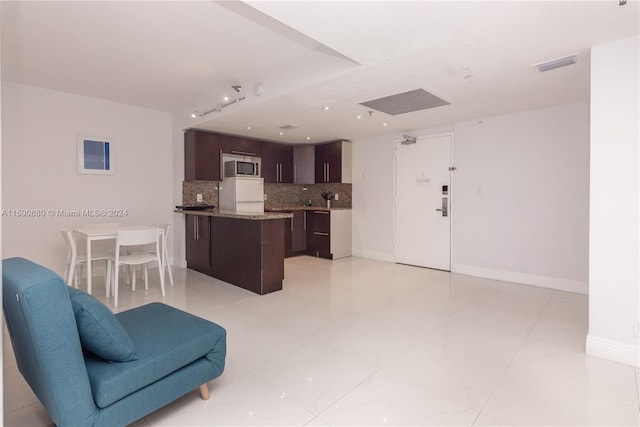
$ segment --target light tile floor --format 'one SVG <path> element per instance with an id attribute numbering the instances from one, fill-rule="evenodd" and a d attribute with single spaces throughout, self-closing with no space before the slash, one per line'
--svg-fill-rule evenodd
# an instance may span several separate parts
<path id="1" fill-rule="evenodd" d="M 175 285 L 163 300 L 155 273 L 149 291 L 122 288 L 120 310 L 159 300 L 219 323 L 228 330 L 228 365 L 223 375 L 210 383 L 211 399 L 203 402 L 195 391 L 134 424 L 138 426 L 356 426 L 416 426 L 439 425 L 474 426 L 499 425 L 640 425 L 639 369 L 584 355 L 588 317 L 588 296 L 358 258 L 329 261 L 308 257 L 286 259 L 284 290 L 262 297 L 189 270 L 174 269 Z M 52 423 L 20 375 L 9 345 L 4 346 L 4 425 L 48 426 Z M 96 286 L 95 295 L 103 295 L 105 287 Z"/>

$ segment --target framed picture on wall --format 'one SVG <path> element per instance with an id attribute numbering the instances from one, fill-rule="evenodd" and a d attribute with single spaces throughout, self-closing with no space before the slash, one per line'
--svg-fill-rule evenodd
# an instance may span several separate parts
<path id="1" fill-rule="evenodd" d="M 113 148 L 113 144 L 108 138 L 100 137 L 77 136 L 77 143 L 78 173 L 87 174 L 95 174 L 114 175 Z"/>

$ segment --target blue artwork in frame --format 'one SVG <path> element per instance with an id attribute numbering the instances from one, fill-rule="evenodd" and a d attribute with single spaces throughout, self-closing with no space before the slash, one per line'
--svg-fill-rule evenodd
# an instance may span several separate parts
<path id="1" fill-rule="evenodd" d="M 113 144 L 107 138 L 89 137 L 78 137 L 78 172 L 92 174 L 114 174 L 113 163 Z"/>

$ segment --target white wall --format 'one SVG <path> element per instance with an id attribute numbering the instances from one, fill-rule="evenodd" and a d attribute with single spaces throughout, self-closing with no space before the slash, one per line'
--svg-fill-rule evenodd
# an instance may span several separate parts
<path id="1" fill-rule="evenodd" d="M 182 183 L 184 180 L 184 129 L 189 127 L 186 118 L 175 114 L 173 117 L 172 143 L 173 163 L 173 206 L 182 205 Z M 185 214 L 173 213 L 173 240 L 170 244 L 173 249 L 173 264 L 182 268 L 186 268 L 186 250 L 185 227 Z"/>
<path id="2" fill-rule="evenodd" d="M 587 293 L 588 267 L 589 153 L 589 112 L 588 103 L 566 105 L 487 118 L 456 124 L 454 154 L 456 168 L 453 245 L 454 249 L 453 269 L 458 272 L 578 292 Z"/>
<path id="3" fill-rule="evenodd" d="M 453 271 L 469 274 L 586 293 L 588 276 L 589 109 L 585 102 L 486 118 L 439 128 L 410 132 L 413 137 L 454 131 L 454 165 L 458 168 L 454 175 L 452 208 L 453 230 Z M 354 213 L 353 249 L 354 255 L 394 261 L 393 204 L 394 159 L 393 142 L 403 137 L 398 134 L 354 141 L 354 173 L 353 196 Z"/>
<path id="4" fill-rule="evenodd" d="M 61 273 L 64 267 L 65 249 L 59 229 L 72 228 L 84 223 L 115 221 L 127 224 L 158 224 L 172 221 L 172 122 L 170 114 L 101 100 L 12 83 L 3 82 L 2 89 L 2 181 L 3 209 L 39 208 L 44 209 L 127 209 L 127 216 L 119 218 L 62 217 L 49 215 L 39 218 L 3 217 L 3 257 L 24 256 Z M 77 134 L 109 137 L 113 144 L 115 176 L 77 174 L 76 138 Z"/>
<path id="5" fill-rule="evenodd" d="M 2 389 L 0 389 L 0 413 L 4 414 L 4 369 L 0 370 L 0 384 L 3 385 Z M 3 206 L 2 201 L 2 177 L 0 172 L 0 210 Z M 3 86 L 1 78 L 1 58 L 0 60 L 0 100 L 2 99 L 3 90 L 2 86 Z M 0 166 L 2 163 L 2 134 L 0 133 Z M 4 349 L 4 333 L 0 335 L 0 348 Z M 0 243 L 3 237 L 2 230 L 2 218 L 0 215 Z M 2 106 L 0 101 L 0 131 L 2 128 Z M 0 321 L 4 329 L 4 315 Z M 2 259 L 2 248 L 0 244 L 0 259 Z M 2 274 L 2 267 L 0 262 L 0 274 Z M 2 293 L 0 293 L 0 302 L 2 302 Z M 3 356 L 0 356 L 0 362 L 3 362 Z M 0 46 L 2 45 L 0 35 Z M 1 8 L 0 6 L 0 16 L 1 14 Z"/>
<path id="6" fill-rule="evenodd" d="M 589 333 L 587 339 L 587 353 L 615 360 L 636 366 L 640 366 L 640 341 L 634 331 L 640 321 L 640 251 L 639 247 L 640 221 L 639 206 L 640 200 L 639 99 L 639 36 L 594 46 L 591 52 L 591 183 L 589 315 Z"/>

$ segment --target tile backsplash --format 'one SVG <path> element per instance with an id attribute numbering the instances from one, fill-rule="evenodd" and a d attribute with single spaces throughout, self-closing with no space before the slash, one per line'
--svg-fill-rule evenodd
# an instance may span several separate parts
<path id="1" fill-rule="evenodd" d="M 197 194 L 202 194 L 204 203 L 219 207 L 218 186 L 218 181 L 183 181 L 182 186 L 182 205 L 197 204 Z"/>
<path id="2" fill-rule="evenodd" d="M 330 192 L 339 196 L 338 200 L 332 199 L 331 204 L 332 207 L 352 207 L 352 184 L 339 183 L 329 184 L 310 184 L 306 185 L 294 184 L 281 184 L 265 183 L 265 193 L 268 197 L 265 201 L 265 208 L 289 207 L 306 205 L 310 199 L 312 206 L 325 206 L 326 202 L 321 195 L 324 192 Z M 184 181 L 182 187 L 182 204 L 196 204 L 197 194 L 202 194 L 204 202 L 219 207 L 218 188 L 218 182 L 214 181 Z"/>
<path id="3" fill-rule="evenodd" d="M 310 199 L 312 206 L 325 206 L 326 202 L 321 195 L 324 192 L 330 192 L 339 196 L 338 200 L 332 199 L 331 204 L 332 207 L 352 207 L 352 184 L 345 184 L 341 183 L 331 184 L 310 184 L 306 185 L 294 184 L 274 184 L 268 183 L 264 185 L 267 196 L 267 200 L 265 200 L 265 208 L 287 207 L 307 205 Z"/>

